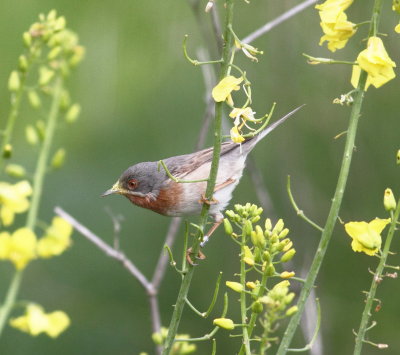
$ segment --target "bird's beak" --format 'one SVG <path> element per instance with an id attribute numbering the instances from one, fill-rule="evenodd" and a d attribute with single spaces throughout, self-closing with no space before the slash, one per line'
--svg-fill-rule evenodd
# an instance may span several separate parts
<path id="1" fill-rule="evenodd" d="M 118 180 L 111 188 L 106 191 L 101 195 L 102 197 L 107 196 L 113 194 L 117 194 L 121 192 L 121 190 L 120 185 Z"/>

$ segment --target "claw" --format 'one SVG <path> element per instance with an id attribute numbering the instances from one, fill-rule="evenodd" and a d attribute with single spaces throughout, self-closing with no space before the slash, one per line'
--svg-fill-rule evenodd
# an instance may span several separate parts
<path id="1" fill-rule="evenodd" d="M 220 202 L 213 197 L 210 199 L 206 198 L 205 194 L 202 194 L 200 200 L 198 202 L 201 204 L 205 203 L 206 204 L 210 205 L 217 204 Z"/>
<path id="2" fill-rule="evenodd" d="M 209 240 L 209 236 L 207 235 L 206 234 L 203 238 L 203 240 L 200 244 L 201 247 L 203 248 Z"/>
<path id="3" fill-rule="evenodd" d="M 189 264 L 193 266 L 197 266 L 198 264 L 193 262 L 191 255 L 194 255 L 192 251 L 192 248 L 188 248 L 186 252 L 186 259 Z M 200 250 L 197 255 L 196 254 L 195 259 L 200 260 L 204 260 L 206 257 Z"/>

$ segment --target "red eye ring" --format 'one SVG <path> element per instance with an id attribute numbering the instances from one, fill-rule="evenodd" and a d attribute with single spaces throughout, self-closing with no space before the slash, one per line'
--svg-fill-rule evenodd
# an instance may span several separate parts
<path id="1" fill-rule="evenodd" d="M 138 183 L 136 179 L 130 179 L 129 181 L 128 179 L 127 185 L 129 189 L 135 189 L 137 187 Z"/>

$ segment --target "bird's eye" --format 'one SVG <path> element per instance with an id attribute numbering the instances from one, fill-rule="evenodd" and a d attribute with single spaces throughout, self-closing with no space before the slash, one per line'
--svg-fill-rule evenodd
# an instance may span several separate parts
<path id="1" fill-rule="evenodd" d="M 127 185 L 129 189 L 135 189 L 137 187 L 138 183 L 136 179 L 130 179 L 129 181 L 128 179 Z"/>

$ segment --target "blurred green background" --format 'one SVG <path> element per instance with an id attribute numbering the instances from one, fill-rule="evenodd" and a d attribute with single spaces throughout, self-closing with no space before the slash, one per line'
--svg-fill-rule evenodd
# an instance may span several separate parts
<path id="1" fill-rule="evenodd" d="M 79 34 L 81 43 L 86 47 L 86 58 L 68 81 L 72 97 L 82 105 L 81 119 L 73 126 L 61 125 L 54 147 L 65 146 L 68 155 L 66 167 L 48 176 L 39 219 L 50 222 L 54 206 L 59 205 L 108 242 L 112 244 L 113 226 L 106 208 L 123 217 L 121 247 L 147 277 L 151 277 L 157 259 L 162 249 L 169 219 L 131 205 L 122 197 L 100 198 L 100 194 L 112 185 L 124 169 L 137 162 L 155 160 L 192 151 L 202 124 L 205 88 L 201 68 L 190 65 L 183 57 L 181 48 L 183 36 L 189 34 L 188 48 L 194 58 L 197 50 L 206 46 L 188 1 L 95 1 L 91 0 L 25 1 L 1 0 L 0 5 L 0 32 L 1 54 L 0 81 L 0 113 L 2 127 L 9 110 L 8 77 L 23 49 L 21 37 L 41 12 L 46 13 L 53 8 L 66 17 L 68 26 Z M 318 44 L 321 34 L 317 12 L 311 7 L 257 40 L 254 45 L 265 52 L 257 65 L 238 55 L 238 62 L 246 70 L 253 87 L 254 108 L 259 114 L 268 111 L 273 102 L 278 102 L 275 118 L 302 104 L 307 104 L 296 117 L 258 146 L 253 155 L 270 194 L 271 206 L 264 216 L 284 218 L 298 252 L 292 267 L 298 275 L 305 276 L 320 235 L 296 216 L 286 194 L 286 177 L 291 174 L 293 192 L 300 207 L 316 222 L 323 225 L 335 187 L 343 149 L 344 136 L 334 139 L 337 134 L 346 130 L 350 109 L 332 104 L 333 99 L 351 90 L 349 81 L 351 70 L 348 66 L 309 66 L 302 54 L 353 60 L 364 45 L 365 29 L 360 30 L 345 49 L 333 55 Z M 40 354 L 137 354 L 141 351 L 153 352 L 147 296 L 140 285 L 115 261 L 107 257 L 75 231 L 73 247 L 59 258 L 32 262 L 25 274 L 19 298 L 39 302 L 49 311 L 62 308 L 72 318 L 72 326 L 56 340 L 41 336 L 33 338 L 8 327 L 0 341 L 0 355 Z M 386 217 L 381 201 L 385 187 L 391 187 L 397 197 L 400 193 L 399 167 L 395 167 L 395 152 L 400 148 L 398 112 L 399 82 L 397 78 L 378 90 L 371 88 L 367 92 L 356 143 L 357 147 L 340 216 L 345 221 Z M 322 354 L 349 354 L 354 347 L 352 329 L 357 329 L 364 303 L 362 291 L 369 288 L 371 277 L 367 269 L 376 265 L 378 260 L 352 251 L 343 227 L 338 224 L 319 276 L 316 291 L 322 306 Z M 190 294 L 191 301 L 201 309 L 207 309 L 213 291 L 212 286 L 220 270 L 224 272 L 223 281 L 232 280 L 239 267 L 236 246 L 219 230 L 206 248 L 207 259 L 197 269 Z M 399 321 L 399 280 L 384 279 L 377 291 L 384 307 L 372 316 L 379 324 L 368 333 L 372 341 L 390 344 L 385 354 L 400 354 Z M 291 0 L 246 2 L 237 0 L 234 27 L 239 36 L 243 37 L 300 2 Z M 179 276 L 170 268 L 162 285 L 159 296 L 163 324 L 168 325 L 180 283 Z M 389 33 L 385 43 L 392 59 L 399 64 L 399 37 L 392 31 L 398 20 L 387 1 L 380 32 Z M 195 336 L 205 335 L 212 327 L 212 318 L 218 316 L 222 305 L 221 298 L 211 319 L 201 320 L 186 308 L 180 330 Z M 234 195 L 233 203 L 258 202 L 251 180 L 246 174 Z M 16 137 L 16 162 L 33 167 L 33 155 L 20 133 Z M 350 21 L 359 22 L 369 18 L 373 1 L 355 2 L 348 14 Z M 227 332 L 219 331 L 218 354 L 233 354 L 238 348 L 237 340 L 229 339 Z M 4 297 L 13 269 L 8 263 L 0 263 L 0 298 Z M 19 124 L 19 132 L 30 118 L 28 110 L 23 110 Z M 198 354 L 210 354 L 210 344 L 200 343 Z M 178 256 L 182 247 L 182 229 L 174 250 Z M 363 354 L 377 354 L 379 350 L 366 345 Z M 393 252 L 399 251 L 398 234 L 393 244 Z M 230 292 L 231 310 L 238 298 Z M 300 331 L 295 346 L 304 346 Z M 398 255 L 390 258 L 390 263 L 399 264 Z M 201 9 L 200 16 L 207 17 Z"/>

